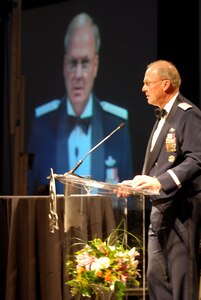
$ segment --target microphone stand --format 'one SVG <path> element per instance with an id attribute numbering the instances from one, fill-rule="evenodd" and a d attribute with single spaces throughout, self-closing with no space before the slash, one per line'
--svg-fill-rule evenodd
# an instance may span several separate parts
<path id="1" fill-rule="evenodd" d="M 75 167 L 68 172 L 63 175 L 69 174 L 73 174 L 82 163 L 88 155 L 92 152 L 103 143 L 108 139 L 117 131 L 125 126 L 125 123 L 121 123 L 120 125 L 107 136 L 101 141 L 90 150 L 81 160 L 79 160 Z"/>

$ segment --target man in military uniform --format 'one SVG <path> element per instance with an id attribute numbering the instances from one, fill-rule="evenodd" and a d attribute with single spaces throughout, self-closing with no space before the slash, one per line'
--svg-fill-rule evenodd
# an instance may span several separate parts
<path id="1" fill-rule="evenodd" d="M 62 174 L 72 169 L 79 160 L 83 159 L 90 149 L 91 149 L 123 122 L 127 125 L 112 136 L 86 158 L 76 171 L 77 175 L 91 175 L 94 180 L 116 183 L 133 175 L 132 170 L 131 149 L 128 125 L 128 111 L 125 109 L 105 101 L 101 101 L 94 95 L 93 91 L 94 81 L 97 75 L 99 63 L 99 56 L 100 40 L 99 29 L 90 16 L 82 12 L 73 19 L 68 28 L 64 40 L 65 50 L 63 68 L 63 74 L 67 94 L 60 99 L 53 100 L 36 108 L 32 128 L 29 144 L 29 152 L 34 156 L 32 167 L 29 173 L 29 193 L 43 194 L 47 192 L 48 184 L 47 176 L 49 175 L 51 167 L 57 173 Z M 63 192 L 63 187 L 58 185 L 57 192 Z"/>
<path id="2" fill-rule="evenodd" d="M 147 278 L 148 292 L 150 300 L 198 300 L 199 282 L 199 269 L 198 265 L 199 261 L 199 248 L 201 229 L 201 135 L 201 113 L 200 109 L 180 93 L 181 77 L 176 67 L 170 62 L 163 60 L 159 60 L 149 64 L 146 70 L 142 90 L 145 94 L 148 102 L 151 105 L 156 106 L 157 120 L 152 131 L 147 147 L 142 174 L 134 177 L 129 183 L 135 189 L 145 190 L 154 193 L 149 197 L 151 205 L 150 223 L 148 235 L 148 255 Z M 126 180 L 124 183 L 129 184 Z"/>

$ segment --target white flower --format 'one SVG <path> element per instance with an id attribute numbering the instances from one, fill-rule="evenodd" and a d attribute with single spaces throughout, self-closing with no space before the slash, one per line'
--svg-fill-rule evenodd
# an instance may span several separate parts
<path id="1" fill-rule="evenodd" d="M 133 258 L 134 258 L 140 254 L 135 250 L 135 247 L 133 247 L 129 252 L 128 250 L 128 255 Z"/>
<path id="2" fill-rule="evenodd" d="M 118 258 L 122 258 L 125 257 L 126 253 L 121 252 L 123 251 L 119 251 L 115 253 L 114 256 Z"/>
<path id="3" fill-rule="evenodd" d="M 110 259 L 107 257 L 101 257 L 97 259 L 92 263 L 91 268 L 92 271 L 97 270 L 105 269 L 109 267 L 110 263 Z"/>

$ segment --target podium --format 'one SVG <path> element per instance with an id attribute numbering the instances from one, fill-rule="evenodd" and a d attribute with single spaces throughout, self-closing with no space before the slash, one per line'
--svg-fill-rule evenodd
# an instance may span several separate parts
<path id="1" fill-rule="evenodd" d="M 73 253 L 82 248 L 81 243 L 97 238 L 105 239 L 120 226 L 125 232 L 125 243 L 131 247 L 135 246 L 140 254 L 139 260 L 141 273 L 140 286 L 138 287 L 127 284 L 127 296 L 140 296 L 144 300 L 147 294 L 146 283 L 146 239 L 145 216 L 145 197 L 151 193 L 145 190 L 141 191 L 135 191 L 131 186 L 127 186 L 125 190 L 129 193 L 128 197 L 117 198 L 115 190 L 121 189 L 121 185 L 112 184 L 104 182 L 99 182 L 72 174 L 67 173 L 63 175 L 52 174 L 50 178 L 50 185 L 52 180 L 59 180 L 64 186 L 64 262 L 68 260 Z M 70 294 L 68 285 L 64 285 L 64 299 L 75 299 Z M 64 282 L 68 280 L 67 271 L 64 269 Z"/>

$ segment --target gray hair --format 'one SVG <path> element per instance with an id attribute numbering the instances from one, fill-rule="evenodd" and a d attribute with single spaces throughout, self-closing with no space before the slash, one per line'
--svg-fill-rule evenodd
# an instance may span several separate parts
<path id="1" fill-rule="evenodd" d="M 172 84 L 173 88 L 179 88 L 181 84 L 181 78 L 179 73 L 177 69 L 174 64 L 168 61 L 164 60 L 158 60 L 151 63 L 147 66 L 147 68 L 156 66 L 157 69 L 157 73 L 161 80 L 166 79 L 170 80 L 171 84 Z"/>
<path id="2" fill-rule="evenodd" d="M 95 39 L 96 47 L 96 54 L 100 53 L 99 52 L 101 42 L 100 39 L 100 34 L 98 26 L 94 23 L 93 19 L 88 14 L 84 13 L 81 13 L 79 14 L 73 18 L 68 27 L 64 38 L 64 49 L 66 53 L 68 46 L 68 42 L 72 34 L 76 29 L 81 28 L 85 25 L 91 25 L 93 30 Z"/>

